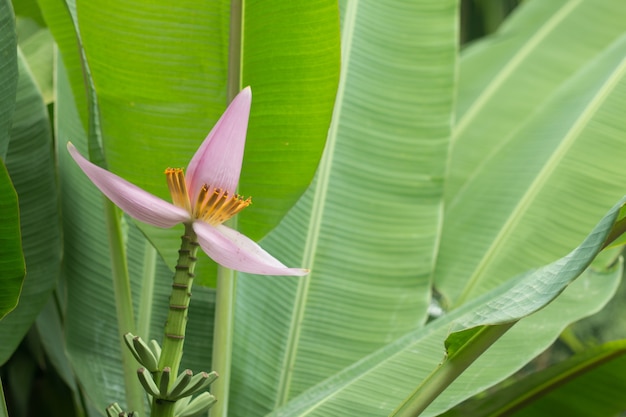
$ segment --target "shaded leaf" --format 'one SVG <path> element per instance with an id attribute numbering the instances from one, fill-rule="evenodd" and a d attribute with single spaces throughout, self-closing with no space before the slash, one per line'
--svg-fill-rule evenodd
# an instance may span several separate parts
<path id="1" fill-rule="evenodd" d="M 476 417 L 487 416 L 494 417 L 507 415 L 520 416 L 577 416 L 600 417 L 618 414 L 626 408 L 626 400 L 621 393 L 625 387 L 626 367 L 626 343 L 622 340 L 601 345 L 575 355 L 564 361 L 516 381 L 508 382 L 506 386 L 496 388 L 481 398 L 472 399 L 445 413 L 445 417 L 458 417 L 470 415 Z"/>
<path id="2" fill-rule="evenodd" d="M 32 72 L 33 77 L 44 99 L 44 103 L 48 104 L 54 101 L 52 81 L 53 77 L 53 56 L 54 40 L 49 30 L 38 25 L 32 20 L 18 16 L 17 21 L 17 29 L 20 47 Z"/>
<path id="3" fill-rule="evenodd" d="M 0 158 L 0 255 L 0 278 L 2 291 L 0 295 L 0 320 L 17 305 L 25 273 L 25 263 L 21 243 L 21 237 L 19 217 L 19 208 L 16 194 L 3 161 Z"/>
<path id="4" fill-rule="evenodd" d="M 6 161 L 6 166 L 18 196 L 20 213 L 22 244 L 27 271 L 18 306 L 0 322 L 0 333 L 4 335 L 3 342 L 0 348 L 0 363 L 4 363 L 12 353 L 34 321 L 56 284 L 58 276 L 61 256 L 58 205 L 54 162 L 52 152 L 52 139 L 47 110 L 23 56 L 19 54 L 19 79 L 17 98 Z"/>
<path id="5" fill-rule="evenodd" d="M 2 0 L 0 3 L 0 57 L 3 57 L 0 61 L 0 158 L 5 159 L 9 141 L 9 131 L 12 123 L 15 104 L 18 81 L 17 44 L 15 24 L 13 12 L 10 0 Z"/>

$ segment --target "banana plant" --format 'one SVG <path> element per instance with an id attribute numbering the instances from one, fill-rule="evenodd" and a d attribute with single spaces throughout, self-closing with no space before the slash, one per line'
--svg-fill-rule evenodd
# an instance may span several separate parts
<path id="1" fill-rule="evenodd" d="M 1 237 L 24 253 L 25 279 L 18 251 L 10 252 L 12 279 L 1 284 L 12 290 L 0 325 L 5 363 L 33 324 L 49 361 L 70 390 L 78 415 L 204 415 L 211 406 L 211 416 L 390 416 L 497 415 L 527 408 L 529 415 L 551 415 L 552 404 L 607 377 L 606 361 L 621 367 L 625 350 L 621 342 L 583 349 L 571 358 L 526 379 L 515 374 L 556 341 L 571 324 L 601 310 L 615 294 L 622 277 L 619 236 L 624 232 L 624 105 L 626 40 L 623 30 L 626 8 L 619 0 L 526 1 L 492 35 L 461 48 L 458 0 L 313 1 L 304 3 L 227 1 L 206 2 L 39 0 L 15 9 L 18 47 L 13 26 L 0 26 L 14 64 L 0 67 L 5 85 L 0 120 L 0 149 L 8 171 L 1 181 L 2 206 L 6 224 L 22 232 Z M 243 152 L 240 181 L 213 175 Z M 218 182 L 215 207 L 198 198 L 203 180 Z M 200 145 L 215 123 L 217 132 L 233 131 L 231 139 Z M 226 130 L 218 120 L 224 111 L 241 119 Z M 56 44 L 34 49 L 49 32 Z M 596 409 L 611 412 L 621 407 L 617 400 Z M 217 207 L 226 211 L 227 217 L 203 216 Z M 181 333 L 172 333 L 172 322 L 187 324 Z M 193 156 L 198 148 L 209 177 Z M 55 58 L 44 63 L 42 49 Z"/>

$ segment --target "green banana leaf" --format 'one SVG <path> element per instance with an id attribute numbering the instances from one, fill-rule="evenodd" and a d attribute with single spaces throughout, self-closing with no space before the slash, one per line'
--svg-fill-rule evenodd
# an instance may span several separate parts
<path id="1" fill-rule="evenodd" d="M 547 2 L 539 0 L 530 0 L 521 5 L 494 35 L 475 43 L 463 51 L 459 76 L 454 143 L 449 175 L 446 186 L 446 202 L 450 202 L 489 154 L 501 141 L 526 122 L 527 118 L 569 78 L 603 49 L 624 33 L 622 24 L 626 8 L 623 2 L 612 0 L 558 0 Z"/>
<path id="2" fill-rule="evenodd" d="M 331 114 L 339 70 L 339 42 L 337 5 L 331 0 L 320 0 L 293 5 L 278 1 L 245 4 L 245 14 L 230 13 L 230 2 L 178 2 L 174 13 L 170 2 L 136 1 L 92 1 L 76 2 L 79 31 L 96 92 L 106 163 L 112 171 L 165 199 L 170 199 L 162 171 L 169 166 L 184 167 L 223 111 L 230 97 L 229 87 L 238 90 L 245 84 L 252 84 L 253 104 L 239 193 L 254 197 L 255 204 L 238 217 L 239 229 L 256 240 L 272 229 L 309 184 L 320 157 Z M 140 225 L 172 268 L 176 261 L 180 229 L 164 230 Z M 202 254 L 198 276 L 202 283 L 212 285 L 215 272 Z M 229 61 L 241 56 L 240 67 Z M 241 45 L 236 44 L 237 34 L 241 35 Z M 229 51 L 229 37 L 233 49 Z"/>
<path id="3" fill-rule="evenodd" d="M 85 78 L 83 72 L 87 67 L 81 56 L 79 47 L 80 43 L 75 27 L 76 23 L 76 6 L 74 1 L 54 0 L 38 0 L 37 2 L 47 25 L 63 58 L 65 68 L 70 80 L 72 93 L 84 128 L 87 131 L 90 116 L 89 115 L 88 92 L 86 91 Z M 90 84 L 87 78 L 88 86 Z"/>
<path id="4" fill-rule="evenodd" d="M 560 257 L 578 243 L 593 226 L 593 219 L 597 218 L 623 194 L 624 165 L 618 152 L 626 138 L 617 133 L 626 129 L 626 120 L 618 113 L 623 104 L 624 39 L 622 23 L 626 17 L 626 3 L 613 0 L 579 1 L 530 1 L 524 4 L 496 35 L 467 49 L 461 59 L 457 117 L 446 188 L 446 211 L 434 281 L 446 306 L 457 305 L 498 285 L 501 280 Z"/>
<path id="5" fill-rule="evenodd" d="M 408 62 L 418 62 L 420 49 L 402 50 L 403 41 L 420 37 L 396 35 L 407 31 L 402 22 L 417 26 L 420 5 L 412 15 L 406 3 L 383 2 L 379 7 L 395 5 L 394 11 L 368 13 L 362 4 L 349 2 L 342 10 L 344 65 L 340 96 L 359 98 L 338 102 L 333 127 L 348 119 L 356 131 L 330 138 L 315 184 L 283 222 L 262 244 L 291 263 L 313 268 L 311 276 L 301 281 L 282 279 L 272 288 L 256 277 L 245 277 L 238 282 L 237 316 L 231 409 L 235 415 L 264 415 L 316 382 L 321 383 L 275 415 L 344 415 L 358 411 L 366 415 L 387 415 L 404 397 L 389 398 L 390 392 L 396 394 L 430 373 L 441 360 L 447 329 L 430 326 L 420 330 L 427 312 L 429 289 L 417 277 L 434 278 L 445 308 L 462 307 L 465 302 L 503 284 L 513 276 L 561 257 L 584 238 L 597 218 L 623 195 L 624 166 L 616 149 L 623 147 L 623 80 L 623 40 L 617 39 L 622 19 L 609 19 L 599 35 L 592 35 L 584 60 L 572 58 L 580 52 L 551 41 L 552 53 L 572 54 L 571 78 L 552 89 L 541 107 L 523 119 L 515 112 L 497 120 L 503 125 L 511 121 L 510 140 L 484 126 L 480 134 L 500 146 L 492 149 L 476 139 L 476 147 L 447 159 L 444 151 L 438 159 L 453 174 L 463 159 L 479 153 L 491 157 L 475 176 L 468 174 L 468 184 L 446 206 L 438 195 L 418 182 L 394 189 L 397 200 L 413 206 L 404 213 L 400 204 L 386 209 L 384 219 L 376 219 L 377 209 L 390 200 L 379 194 L 369 198 L 379 181 L 397 182 L 406 177 L 419 178 L 423 164 L 378 163 L 379 159 L 390 155 L 438 160 L 431 154 L 417 152 L 410 146 L 427 145 L 420 135 L 431 137 L 433 123 L 411 129 L 410 124 L 420 116 L 433 121 L 442 109 L 433 104 L 454 93 L 454 84 L 435 79 L 444 72 L 438 67 L 405 81 L 380 63 L 399 62 L 398 73 L 407 74 Z M 496 366 L 473 367 L 425 413 L 433 416 L 507 377 L 549 346 L 567 325 L 600 309 L 613 295 L 619 275 L 611 269 L 607 281 L 587 278 L 573 285 L 548 308 L 520 323 L 494 346 L 492 361 Z M 545 22 L 555 18 L 573 32 L 581 14 L 553 16 L 555 12 L 530 1 L 506 27 L 520 36 L 535 37 L 536 31 L 521 27 L 523 22 Z M 423 340 L 416 344 L 397 342 L 373 357 L 363 357 L 384 330 L 391 341 L 393 331 L 410 321 Z M 407 258 L 402 236 L 432 236 L 429 244 L 421 244 L 418 253 Z M 444 210 L 443 217 L 425 215 L 413 193 L 424 191 L 434 206 Z M 440 86 L 429 106 L 400 107 L 401 98 L 425 97 Z M 404 286 L 393 278 L 403 267 L 402 260 L 411 262 L 413 288 Z M 477 93 L 464 85 L 464 60 L 460 65 L 459 103 L 469 102 Z M 481 266 L 490 274 L 470 280 L 472 269 L 482 259 L 475 252 L 491 247 Z M 545 53 L 519 56 L 520 64 L 543 68 Z M 428 8 L 429 39 L 443 39 L 442 30 Z M 395 134 L 409 126 L 406 142 L 399 146 L 384 134 Z M 501 42 L 491 41 L 475 46 L 487 55 L 498 49 Z M 373 88 L 380 81 L 399 84 L 398 90 Z M 396 115 L 400 108 L 407 111 L 401 122 L 382 111 L 388 108 Z M 406 379 L 396 377 L 404 368 L 421 371 Z M 493 60 L 481 59 L 484 73 L 493 72 Z M 382 271 L 376 267 L 385 263 L 382 256 L 399 256 Z M 463 300 L 452 298 L 467 285 L 471 290 Z M 348 47 L 368 40 L 373 43 L 358 47 L 361 57 Z M 518 85 L 521 71 L 510 74 L 510 85 Z M 326 160 L 343 176 L 327 174 Z M 341 374 L 331 375 L 359 358 L 364 358 Z M 355 21 L 368 29 L 361 32 L 349 30 Z M 509 97 L 498 95 L 501 107 L 508 104 Z M 437 180 L 437 169 L 422 179 Z M 376 121 L 383 119 L 384 130 L 376 130 Z M 408 89 L 419 85 L 426 91 L 417 93 Z M 435 64 L 433 56 L 429 56 L 422 65 Z M 518 356 L 501 354 L 514 348 Z M 369 134 L 376 140 L 374 145 L 365 141 Z M 461 141 L 454 136 L 453 153 Z M 543 86 L 522 85 L 521 90 Z M 369 102 L 375 111 L 365 113 Z M 605 25 L 600 18 L 591 25 Z M 380 324 L 386 317 L 392 317 L 386 325 Z M 602 16 L 612 12 L 601 7 Z M 391 361 L 396 354 L 404 360 Z M 405 227 L 392 230 L 394 223 Z M 333 199 L 335 189 L 341 196 Z"/>
<path id="6" fill-rule="evenodd" d="M 601 308 L 611 297 L 619 284 L 622 272 L 622 262 L 606 270 L 587 269 L 580 278 L 570 284 L 589 264 L 602 247 L 626 201 L 625 197 L 605 216 L 582 244 L 567 256 L 537 271 L 521 275 L 477 299 L 411 333 L 362 360 L 303 394 L 268 416 L 306 416 L 340 415 L 348 413 L 365 416 L 418 415 L 411 413 L 394 412 L 395 406 L 414 395 L 409 385 L 419 387 L 424 381 L 433 383 L 433 377 L 450 363 L 453 368 L 458 365 L 464 370 L 470 362 L 456 364 L 448 361 L 457 359 L 461 348 L 476 335 L 471 326 L 482 326 L 486 329 L 509 328 L 516 320 L 522 319 L 475 362 L 427 409 L 419 416 L 434 416 L 439 415 L 468 396 L 486 389 L 494 376 L 510 367 L 520 368 L 528 361 L 522 360 L 522 351 L 548 337 L 556 337 L 565 326 L 556 319 L 563 314 L 571 320 L 579 319 L 582 310 L 589 309 L 593 312 Z M 449 360 L 442 346 L 447 338 Z M 542 309 L 528 318 L 522 318 L 537 309 Z M 560 293 L 557 301 L 549 303 Z M 520 297 L 520 293 L 534 296 Z M 425 389 L 431 389 L 433 385 L 427 384 Z"/>
<path id="7" fill-rule="evenodd" d="M 450 325 L 450 333 L 445 340 L 446 356 L 442 364 L 426 378 L 392 415 L 405 416 L 418 414 L 433 400 L 473 362 L 510 329 L 512 325 L 521 319 L 534 313 L 550 303 L 575 279 L 590 265 L 600 250 L 610 243 L 611 234 L 624 232 L 622 222 L 626 214 L 624 210 L 626 198 L 623 198 L 601 221 L 581 245 L 565 257 L 535 271 L 523 274 L 507 282 L 496 289 L 467 303 L 455 312 L 456 317 Z M 621 257 L 610 270 L 619 280 L 623 270 L 623 263 Z M 459 383 L 462 387 L 458 392 L 468 391 L 468 387 L 464 386 L 462 377 Z M 478 361 L 477 365 L 486 360 L 481 357 Z M 475 386 L 478 379 L 474 377 L 472 382 Z M 440 403 L 444 403 L 446 398 L 442 397 Z M 594 275 L 592 267 L 588 273 Z M 454 391 L 455 385 L 452 385 L 450 391 Z"/>
<path id="8" fill-rule="evenodd" d="M 7 169 L 17 193 L 19 203 L 22 246 L 26 265 L 26 273 L 17 307 L 0 321 L 0 332 L 3 336 L 3 342 L 0 347 L 0 363 L 4 363 L 11 355 L 35 320 L 39 312 L 46 302 L 56 284 L 59 273 L 61 253 L 58 203 L 52 147 L 52 139 L 48 114 L 41 95 L 33 79 L 27 63 L 18 49 L 19 78 L 15 110 L 10 134 L 10 141 L 5 161 Z"/>
<path id="9" fill-rule="evenodd" d="M 291 264 L 311 268 L 311 274 L 304 278 L 279 277 L 270 279 L 242 274 L 238 281 L 230 411 L 235 416 L 262 415 L 285 403 L 299 393 L 422 324 L 426 321 L 430 297 L 430 280 L 441 219 L 441 203 L 452 107 L 456 45 L 457 2 L 428 1 L 342 2 L 342 77 L 326 150 L 313 185 L 279 226 L 262 242 L 266 248 Z"/>
<path id="10" fill-rule="evenodd" d="M 66 346 L 64 340 L 64 329 L 61 315 L 59 311 L 57 299 L 53 295 L 43 308 L 36 321 L 36 328 L 41 341 L 42 346 L 50 363 L 54 366 L 58 374 L 70 390 L 77 396 L 78 388 L 73 370 L 66 354 Z"/>
<path id="11" fill-rule="evenodd" d="M 45 105 L 54 102 L 52 81 L 53 77 L 53 48 L 54 40 L 50 32 L 47 28 L 41 26 L 32 19 L 17 15 L 17 30 L 20 48 L 29 64 L 33 77 L 44 100 Z"/>
<path id="12" fill-rule="evenodd" d="M 13 0 L 13 6 L 15 11 L 15 15 L 18 16 L 26 17 L 30 19 L 40 27 L 45 27 L 46 24 L 39 8 L 37 0 Z"/>
<path id="13" fill-rule="evenodd" d="M 598 417 L 617 415 L 626 408 L 626 400 L 622 394 L 626 375 L 626 341 L 617 340 L 590 349 L 575 355 L 562 362 L 502 387 L 497 387 L 484 397 L 470 400 L 444 413 L 442 417 L 458 417 L 470 415 L 475 417 L 488 416 L 492 417 L 510 415 L 518 417 L 527 416 L 581 416 Z"/>
<path id="14" fill-rule="evenodd" d="M 66 294 L 64 323 L 69 360 L 86 397 L 101 412 L 114 400 L 125 408 L 125 384 L 123 376 L 121 342 L 117 326 L 116 310 L 106 227 L 103 212 L 104 198 L 73 162 L 65 149 L 66 141 L 62 140 L 58 143 L 59 161 L 59 176 L 62 198 L 64 245 L 63 277 Z M 126 251 L 128 255 L 135 325 L 144 340 L 161 339 L 166 315 L 171 279 L 171 272 L 135 226 L 127 218 L 125 232 Z M 189 314 L 190 320 L 187 333 L 190 340 L 185 346 L 185 358 L 182 366 L 197 372 L 205 369 L 210 360 L 213 300 L 212 290 L 196 288 Z M 75 145 L 86 153 L 87 138 L 74 102 L 71 87 L 61 59 L 59 59 L 57 75 L 57 135 L 61 138 L 72 138 Z"/>

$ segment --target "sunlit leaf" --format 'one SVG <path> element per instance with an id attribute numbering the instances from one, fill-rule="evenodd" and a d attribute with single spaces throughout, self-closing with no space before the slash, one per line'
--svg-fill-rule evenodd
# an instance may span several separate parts
<path id="1" fill-rule="evenodd" d="M 199 3 L 195 1 L 178 2 L 174 14 L 169 2 L 137 1 L 91 1 L 77 2 L 80 32 L 97 95 L 107 163 L 111 170 L 132 182 L 166 199 L 170 199 L 163 172 L 166 167 L 184 167 L 227 105 L 227 84 L 229 77 L 239 78 L 238 68 L 228 68 L 228 55 L 242 55 L 243 82 L 252 84 L 253 102 L 248 142 L 240 188 L 241 194 L 253 196 L 255 203 L 239 217 L 244 232 L 257 240 L 267 233 L 293 204 L 310 182 L 324 145 L 337 84 L 339 51 L 337 5 L 331 0 L 320 0 L 294 6 L 278 1 L 246 4 L 243 20 L 243 51 L 236 45 L 228 52 L 230 4 L 226 1 Z M 174 264 L 181 231 L 156 229 L 141 225 L 171 268 Z M 211 284 L 215 272 L 202 254 L 197 274 L 201 283 Z"/>
<path id="2" fill-rule="evenodd" d="M 441 215 L 442 181 L 450 132 L 456 43 L 456 3 L 452 1 L 402 2 L 350 2 L 342 2 L 342 25 L 343 73 L 326 150 L 313 185 L 276 230 L 263 240 L 263 245 L 290 264 L 311 268 L 311 275 L 301 279 L 246 276 L 238 280 L 233 380 L 231 412 L 237 416 L 260 415 L 279 406 L 309 387 L 423 323 L 426 319 L 430 295 L 430 278 Z M 407 34 L 399 39 L 398 32 Z"/>

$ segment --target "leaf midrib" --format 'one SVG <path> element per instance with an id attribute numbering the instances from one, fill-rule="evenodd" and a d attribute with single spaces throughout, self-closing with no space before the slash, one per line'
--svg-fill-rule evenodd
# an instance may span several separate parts
<path id="1" fill-rule="evenodd" d="M 499 89 L 502 84 L 506 81 L 515 70 L 558 25 L 562 21 L 583 1 L 581 0 L 576 0 L 566 4 L 556 13 L 530 38 L 501 70 L 487 87 L 477 98 L 472 105 L 457 123 L 452 136 L 452 145 L 458 139 L 476 116 L 491 98 Z"/>
<path id="2" fill-rule="evenodd" d="M 342 57 L 340 78 L 329 132 L 324 152 L 316 176 L 316 185 L 307 233 L 307 238 L 303 252 L 303 267 L 312 269 L 316 255 L 318 241 L 327 199 L 329 182 L 334 160 L 334 150 L 337 140 L 337 132 L 345 91 L 345 81 L 349 65 L 352 45 L 354 37 L 354 29 L 359 0 L 347 1 L 341 44 Z M 295 295 L 293 312 L 286 341 L 286 345 L 280 377 L 277 384 L 277 393 L 275 403 L 276 408 L 289 401 L 294 369 L 298 351 L 301 331 L 301 326 L 307 306 L 308 292 L 313 272 L 300 280 Z"/>
<path id="3" fill-rule="evenodd" d="M 624 58 L 603 84 L 566 134 L 561 142 L 515 206 L 496 236 L 489 246 L 468 280 L 467 284 L 455 304 L 459 305 L 463 304 L 476 286 L 484 271 L 503 248 L 503 243 L 511 234 L 518 224 L 532 202 L 545 185 L 580 134 L 589 123 L 594 115 L 605 101 L 621 78 L 626 74 L 626 58 Z"/>

